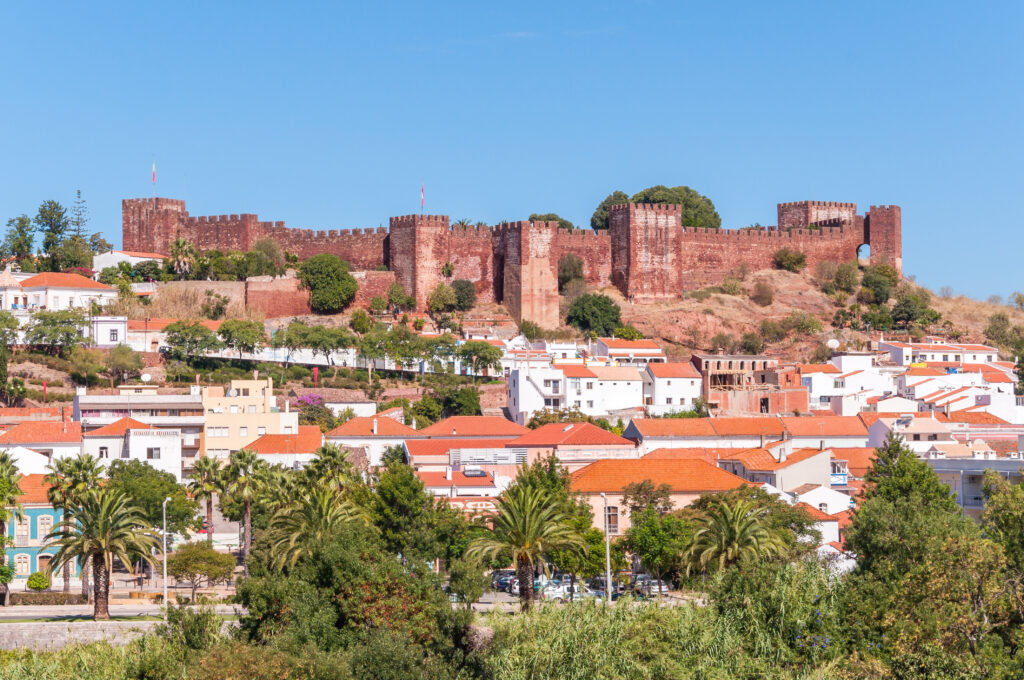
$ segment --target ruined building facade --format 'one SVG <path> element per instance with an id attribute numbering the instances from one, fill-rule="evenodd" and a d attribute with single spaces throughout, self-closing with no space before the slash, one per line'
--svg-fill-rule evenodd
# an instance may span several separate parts
<path id="1" fill-rule="evenodd" d="M 512 222 L 489 228 L 453 226 L 446 215 L 409 215 L 390 218 L 389 228 L 320 231 L 286 228 L 283 222 L 264 222 L 253 214 L 191 217 L 183 201 L 163 198 L 125 199 L 122 206 L 123 249 L 167 253 L 176 237 L 186 239 L 201 250 L 248 250 L 258 239 L 273 238 L 284 250 L 305 258 L 321 253 L 333 253 L 350 263 L 354 271 L 369 271 L 387 267 L 422 308 L 431 289 L 444 279 L 441 269 L 449 262 L 454 270 L 452 278 L 473 281 L 480 301 L 503 302 L 516 319 L 528 319 L 548 328 L 558 326 L 557 268 L 560 257 L 570 253 L 582 258 L 587 286 L 600 287 L 612 283 L 631 301 L 645 303 L 673 299 L 683 292 L 719 283 L 732 272 L 770 268 L 776 251 L 784 247 L 805 253 L 809 267 L 824 259 L 839 262 L 856 258 L 860 245 L 869 245 L 871 264 L 886 263 L 901 271 L 901 215 L 899 206 L 873 206 L 863 215 L 857 215 L 855 203 L 806 201 L 777 205 L 778 226 L 732 230 L 683 227 L 680 206 L 653 204 L 626 204 L 611 207 L 608 232 L 558 229 L 555 222 Z"/>

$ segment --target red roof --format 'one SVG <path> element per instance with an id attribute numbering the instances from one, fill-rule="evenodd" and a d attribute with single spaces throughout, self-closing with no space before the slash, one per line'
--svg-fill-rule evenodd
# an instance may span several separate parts
<path id="1" fill-rule="evenodd" d="M 505 448 L 509 441 L 508 439 L 456 439 L 434 438 L 432 439 L 409 439 L 405 443 L 411 457 L 422 456 L 444 456 L 452 449 L 476 449 Z"/>
<path id="2" fill-rule="evenodd" d="M 519 437 L 531 431 L 527 428 L 500 416 L 452 416 L 422 429 L 419 433 L 433 437 L 486 437 L 490 438 L 505 437 Z"/>
<path id="3" fill-rule="evenodd" d="M 327 433 L 327 437 L 370 437 L 374 436 L 395 438 L 396 437 L 402 438 L 410 436 L 418 436 L 419 434 L 416 430 L 387 416 L 381 416 L 376 416 L 355 417 Z M 372 430 L 376 420 L 376 433 Z"/>
<path id="4" fill-rule="evenodd" d="M 862 421 L 856 416 L 834 416 L 802 417 L 782 417 L 782 421 L 787 431 L 793 436 L 809 437 L 818 436 L 867 436 L 867 429 Z"/>
<path id="5" fill-rule="evenodd" d="M 318 426 L 300 426 L 298 434 L 268 434 L 261 436 L 249 444 L 245 448 L 256 453 L 267 454 L 294 453 L 298 454 L 313 453 L 322 446 L 323 436 Z"/>
<path id="6" fill-rule="evenodd" d="M 44 272 L 33 276 L 21 281 L 21 287 L 26 288 L 40 287 L 81 288 L 114 291 L 113 287 L 98 282 L 78 274 L 70 273 Z"/>
<path id="7" fill-rule="evenodd" d="M 18 483 L 22 493 L 18 498 L 18 504 L 45 504 L 50 502 L 47 496 L 47 490 L 52 486 L 45 482 L 46 474 L 31 474 L 21 476 Z"/>
<path id="8" fill-rule="evenodd" d="M 949 413 L 947 417 L 949 422 L 985 425 L 998 425 L 1009 424 L 1008 422 L 991 413 L 979 411 L 956 410 Z"/>
<path id="9" fill-rule="evenodd" d="M 638 460 L 621 460 L 611 459 L 594 462 L 573 473 L 571 482 L 573 491 L 586 493 L 619 492 L 630 483 L 652 480 L 657 484 L 668 484 L 673 492 L 698 493 L 727 490 L 746 485 L 744 480 L 703 460 L 650 460 L 643 458 Z"/>
<path id="10" fill-rule="evenodd" d="M 633 340 L 629 340 L 614 338 L 600 338 L 600 340 L 608 349 L 635 350 L 661 350 L 660 346 L 652 340 L 647 339 Z"/>
<path id="11" fill-rule="evenodd" d="M 653 437 L 712 437 L 716 436 L 715 430 L 712 426 L 710 418 L 640 418 L 631 420 L 632 425 L 644 438 Z"/>
<path id="12" fill-rule="evenodd" d="M 805 502 L 799 502 L 795 507 L 801 508 L 817 522 L 832 521 L 838 521 L 837 517 L 826 513 L 817 508 L 816 508 Z"/>
<path id="13" fill-rule="evenodd" d="M 798 371 L 802 374 L 824 373 L 831 374 L 836 374 L 840 372 L 838 368 L 831 364 L 825 363 L 823 364 L 798 364 L 796 367 Z"/>
<path id="14" fill-rule="evenodd" d="M 632 442 L 590 423 L 579 422 L 575 423 L 551 423 L 538 428 L 508 443 L 507 447 L 542 447 L 575 446 L 635 446 Z"/>
<path id="15" fill-rule="evenodd" d="M 464 471 L 451 471 L 451 479 L 447 479 L 445 472 L 416 471 L 416 474 L 426 487 L 494 487 L 494 482 L 493 477 L 486 473 L 480 476 L 466 476 Z"/>
<path id="16" fill-rule="evenodd" d="M 720 458 L 727 456 L 736 452 L 734 448 L 683 447 L 681 448 L 662 448 L 656 449 L 643 456 L 644 459 L 650 459 L 654 460 L 661 459 L 679 460 L 690 459 L 704 460 L 710 463 L 714 463 Z"/>
<path id="17" fill-rule="evenodd" d="M 687 378 L 700 379 L 701 375 L 694 365 L 688 362 L 682 363 L 663 363 L 655 362 L 647 365 L 647 369 L 655 378 Z"/>
<path id="18" fill-rule="evenodd" d="M 776 458 L 768 448 L 754 448 L 736 452 L 730 455 L 721 456 L 725 460 L 735 460 L 741 462 L 747 470 L 756 471 L 772 471 L 780 469 L 822 453 L 825 450 L 814 448 L 808 448 L 796 449 L 786 456 L 785 460 L 781 461 Z"/>
<path id="19" fill-rule="evenodd" d="M 730 435 L 737 436 L 777 435 L 781 436 L 784 432 L 782 421 L 777 417 L 722 417 L 709 419 L 714 430 L 719 436 L 726 436 Z"/>
<path id="20" fill-rule="evenodd" d="M 833 459 L 846 461 L 849 472 L 852 476 L 862 478 L 866 475 L 877 455 L 876 449 L 872 447 L 839 447 L 831 449 Z"/>
<path id="21" fill-rule="evenodd" d="M 562 371 L 567 378 L 596 378 L 596 374 L 585 366 L 578 364 L 553 364 L 553 367 Z"/>
<path id="22" fill-rule="evenodd" d="M 12 428 L 0 436 L 0 444 L 68 443 L 80 442 L 82 437 L 81 423 L 73 421 L 25 421 Z"/>
<path id="23" fill-rule="evenodd" d="M 141 422 L 128 417 L 124 417 L 114 422 L 96 429 L 84 434 L 84 436 L 104 436 L 108 437 L 115 436 L 124 436 L 128 429 L 156 429 L 152 426 Z"/>

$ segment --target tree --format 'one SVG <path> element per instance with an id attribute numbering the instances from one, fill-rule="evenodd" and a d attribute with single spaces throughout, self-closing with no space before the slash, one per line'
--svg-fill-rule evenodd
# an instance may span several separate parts
<path id="1" fill-rule="evenodd" d="M 200 542 L 189 542 L 179 545 L 167 558 L 167 574 L 176 580 L 189 582 L 191 589 L 191 603 L 196 605 L 196 592 L 204 580 L 209 587 L 229 580 L 237 563 L 232 555 L 218 552 L 208 545 Z"/>
<path id="2" fill-rule="evenodd" d="M 595 230 L 607 230 L 609 227 L 609 222 L 610 206 L 615 205 L 629 203 L 629 195 L 624 192 L 616 190 L 608 196 L 598 205 L 593 214 L 590 221 L 591 228 Z"/>
<path id="3" fill-rule="evenodd" d="M 395 312 L 405 310 L 409 310 L 415 307 L 415 299 L 407 294 L 401 283 L 394 281 L 389 286 L 387 296 L 387 302 Z"/>
<path id="4" fill-rule="evenodd" d="M 458 346 L 457 355 L 464 366 L 472 366 L 474 378 L 477 374 L 494 369 L 493 370 L 500 372 L 503 352 L 500 348 L 484 341 L 470 340 Z"/>
<path id="5" fill-rule="evenodd" d="M 247 449 L 241 449 L 230 454 L 229 463 L 224 478 L 224 493 L 243 505 L 243 539 L 240 551 L 245 571 L 245 576 L 249 576 L 248 557 L 251 551 L 252 537 L 252 505 L 262 489 L 262 477 L 267 467 L 266 463 L 253 452 Z"/>
<path id="6" fill-rule="evenodd" d="M 9 348 L 18 344 L 18 331 L 20 324 L 18 320 L 11 312 L 5 311 L 0 311 L 0 344 L 6 345 Z"/>
<path id="7" fill-rule="evenodd" d="M 94 620 L 110 619 L 108 610 L 110 578 L 115 556 L 124 564 L 131 564 L 133 558 L 139 558 L 147 562 L 152 562 L 151 551 L 159 546 L 159 539 L 151 529 L 151 525 L 125 493 L 108 485 L 95 487 L 79 499 L 79 504 L 71 507 L 64 513 L 62 520 L 46 538 L 46 547 L 58 547 L 48 567 L 48 573 L 78 559 L 91 561 L 95 583 Z"/>
<path id="8" fill-rule="evenodd" d="M 68 310 L 38 311 L 32 317 L 25 332 L 26 344 L 47 347 L 55 354 L 62 356 L 66 356 L 76 347 L 84 346 L 83 328 L 87 327 L 86 317 L 82 311 L 77 309 Z"/>
<path id="9" fill-rule="evenodd" d="M 260 254 L 269 262 L 276 271 L 281 270 L 285 264 L 285 255 L 278 241 L 272 238 L 263 238 L 254 242 L 251 248 L 251 252 Z"/>
<path id="10" fill-rule="evenodd" d="M 68 271 L 77 269 L 88 270 L 84 275 L 91 277 L 91 270 L 93 262 L 93 252 L 88 242 L 80 236 L 72 235 L 64 240 L 57 248 L 55 252 L 56 260 L 63 271 Z"/>
<path id="11" fill-rule="evenodd" d="M 24 214 L 7 220 L 7 229 L 2 246 L 2 255 L 13 257 L 20 261 L 32 256 L 34 245 L 34 229 L 30 218 Z"/>
<path id="12" fill-rule="evenodd" d="M 683 226 L 717 229 L 721 227 L 721 219 L 712 201 L 698 192 L 686 186 L 680 186 L 669 188 L 662 185 L 656 185 L 643 190 L 632 196 L 629 202 L 636 203 L 679 204 L 682 208 L 682 217 L 681 222 Z"/>
<path id="13" fill-rule="evenodd" d="M 806 256 L 804 253 L 783 247 L 776 251 L 773 256 L 773 263 L 775 268 L 787 271 L 798 272 L 806 266 Z"/>
<path id="14" fill-rule="evenodd" d="M 166 507 L 167 529 L 169 533 L 181 533 L 196 528 L 198 524 L 196 517 L 198 502 L 189 496 L 185 487 L 179 484 L 173 474 L 159 470 L 144 462 L 137 460 L 113 460 L 107 471 L 108 480 L 107 487 L 124 492 L 132 501 L 143 518 L 153 527 L 161 527 L 163 518 L 163 503 L 166 498 L 171 498 Z"/>
<path id="15" fill-rule="evenodd" d="M 571 281 L 584 279 L 583 269 L 584 265 L 583 260 L 575 254 L 568 253 L 559 257 L 558 264 L 558 288 L 561 293 Z"/>
<path id="16" fill-rule="evenodd" d="M 557 550 L 583 549 L 582 539 L 569 522 L 570 518 L 557 501 L 541 488 L 517 483 L 505 491 L 498 499 L 496 512 L 490 515 L 491 528 L 488 534 L 471 540 L 466 552 L 469 557 L 480 557 L 490 560 L 510 559 L 514 564 L 519 582 L 519 593 L 522 611 L 529 611 L 533 596 L 534 564 L 541 560 L 545 554 Z"/>
<path id="17" fill-rule="evenodd" d="M 438 558 L 443 554 L 442 541 L 435 523 L 435 503 L 433 497 L 429 494 L 411 466 L 397 460 L 391 460 L 379 474 L 369 510 L 374 526 L 379 530 L 383 546 L 390 552 L 401 556 L 406 560 L 415 559 L 428 560 Z"/>
<path id="18" fill-rule="evenodd" d="M 751 332 L 747 332 L 740 338 L 739 345 L 743 353 L 751 355 L 759 355 L 764 349 L 764 342 L 758 333 Z"/>
<path id="19" fill-rule="evenodd" d="M 199 257 L 198 253 L 194 246 L 184 238 L 178 237 L 171 244 L 169 250 L 169 261 L 171 270 L 179 280 L 189 278 L 195 272 Z"/>
<path id="20" fill-rule="evenodd" d="M 757 506 L 750 502 L 740 500 L 734 501 L 718 500 L 698 521 L 698 525 L 687 553 L 691 563 L 687 566 L 687 573 L 695 566 L 702 571 L 721 571 L 744 558 L 759 559 L 780 555 L 785 549 L 785 541 L 781 535 L 767 526 L 765 519 L 767 508 Z"/>
<path id="21" fill-rule="evenodd" d="M 658 580 L 662 580 L 666 574 L 679 569 L 682 558 L 694 534 L 694 528 L 690 521 L 675 515 L 661 513 L 654 507 L 649 507 L 631 515 L 631 527 L 627 530 L 625 539 L 627 548 L 638 557 L 645 568 Z M 657 588 L 659 599 L 661 598 L 661 588 Z"/>
<path id="22" fill-rule="evenodd" d="M 90 222 L 86 201 L 82 197 L 81 189 L 76 190 L 75 200 L 70 211 L 70 216 L 69 225 L 73 230 L 72 235 L 84 239 L 86 234 L 86 230 L 89 220 Z"/>
<path id="23" fill-rule="evenodd" d="M 177 321 L 165 327 L 166 341 L 171 356 L 178 359 L 188 361 L 211 352 L 219 350 L 223 345 L 212 331 L 197 321 Z"/>
<path id="24" fill-rule="evenodd" d="M 449 591 L 468 611 L 474 602 L 478 601 L 487 588 L 489 581 L 484 565 L 480 560 L 463 556 L 453 561 L 448 567 L 449 577 Z"/>
<path id="25" fill-rule="evenodd" d="M 984 333 L 987 340 L 999 346 L 1006 346 L 1010 344 L 1013 338 L 1013 329 L 1008 315 L 1004 312 L 996 312 L 989 317 Z"/>
<path id="26" fill-rule="evenodd" d="M 222 482 L 222 473 L 220 460 L 209 456 L 204 456 L 195 461 L 188 487 L 193 499 L 199 502 L 206 502 L 206 515 L 205 528 L 207 535 L 207 543 L 212 549 L 213 543 L 213 499 L 220 489 Z"/>
<path id="27" fill-rule="evenodd" d="M 567 323 L 586 333 L 595 333 L 599 336 L 609 336 L 621 323 L 619 307 L 608 296 L 597 294 L 585 294 L 575 299 L 570 306 L 566 318 Z"/>
<path id="28" fill-rule="evenodd" d="M 238 350 L 240 360 L 243 352 L 256 353 L 264 346 L 267 340 L 266 332 L 263 323 L 256 321 L 248 321 L 240 319 L 230 319 L 223 322 L 218 329 L 218 334 L 226 347 Z"/>
<path id="29" fill-rule="evenodd" d="M 674 507 L 671 497 L 671 487 L 667 484 L 656 484 L 648 479 L 640 482 L 634 482 L 626 485 L 623 489 L 622 505 L 629 511 L 630 516 L 639 515 L 651 510 L 660 515 L 668 514 Z"/>
<path id="30" fill-rule="evenodd" d="M 267 533 L 271 555 L 271 562 L 278 570 L 293 567 L 301 558 L 310 556 L 317 546 L 321 545 L 339 533 L 344 525 L 359 520 L 369 525 L 369 515 L 334 488 L 321 483 L 311 489 L 305 491 L 293 502 L 278 510 L 271 518 Z"/>
<path id="31" fill-rule="evenodd" d="M 113 245 L 103 237 L 100 232 L 95 232 L 88 239 L 89 246 L 94 254 L 109 252 L 113 250 Z"/>
<path id="32" fill-rule="evenodd" d="M 44 480 L 47 485 L 47 497 L 52 506 L 66 514 L 71 508 L 81 504 L 81 499 L 91 490 L 97 487 L 103 474 L 103 469 L 97 460 L 88 454 L 80 454 L 73 458 L 54 458 L 48 466 L 48 472 Z M 66 562 L 63 573 L 64 592 L 70 592 L 71 564 Z M 82 589 L 84 594 L 88 595 L 88 581 L 86 577 L 88 562 L 82 561 Z"/>
<path id="33" fill-rule="evenodd" d="M 458 300 L 455 292 L 452 287 L 444 283 L 438 283 L 430 293 L 427 300 L 427 307 L 429 311 L 435 314 L 440 314 L 453 311 L 457 308 Z"/>
<path id="34" fill-rule="evenodd" d="M 886 303 L 889 299 L 898 281 L 898 276 L 895 280 L 887 269 L 883 269 L 884 265 L 877 265 L 879 266 L 870 267 L 865 270 L 861 282 L 862 286 L 872 292 L 871 301 L 880 304 Z"/>
<path id="35" fill-rule="evenodd" d="M 353 311 L 349 324 L 351 329 L 357 334 L 362 335 L 370 331 L 373 325 L 373 321 L 364 309 L 357 309 Z"/>
<path id="36" fill-rule="evenodd" d="M 21 404 L 28 393 L 23 380 L 17 377 L 12 378 L 8 378 L 9 345 L 0 343 L 0 395 L 8 406 L 16 406 Z"/>
<path id="37" fill-rule="evenodd" d="M 320 253 L 300 264 L 298 275 L 301 282 L 310 292 L 310 306 L 314 312 L 324 314 L 334 314 L 347 307 L 354 297 L 358 289 L 358 284 L 349 272 L 349 264 L 335 255 L 327 253 Z"/>
<path id="38" fill-rule="evenodd" d="M 110 350 L 103 361 L 106 372 L 110 378 L 112 388 L 114 384 L 115 378 L 119 377 L 123 380 L 141 370 L 144 365 L 142 357 L 128 346 L 120 344 Z"/>
<path id="39" fill-rule="evenodd" d="M 52 200 L 47 200 L 41 203 L 34 219 L 35 228 L 42 236 L 41 252 L 50 259 L 51 270 L 61 271 L 62 264 L 59 260 L 59 248 L 63 244 L 69 221 L 66 210 L 59 202 Z"/>
<path id="40" fill-rule="evenodd" d="M 531 222 L 557 222 L 557 226 L 559 229 L 572 230 L 575 228 L 574 224 L 570 221 L 561 217 L 555 213 L 546 213 L 542 214 L 534 213 L 529 215 L 528 220 Z"/>
<path id="41" fill-rule="evenodd" d="M 455 295 L 456 299 L 455 309 L 459 311 L 469 311 L 476 305 L 476 293 L 474 285 L 470 281 L 463 279 L 457 279 L 452 282 L 451 287 Z"/>
<path id="42" fill-rule="evenodd" d="M 613 335 L 615 338 L 627 340 L 638 340 L 645 339 L 643 333 L 631 325 L 624 326 L 620 326 L 614 330 Z"/>

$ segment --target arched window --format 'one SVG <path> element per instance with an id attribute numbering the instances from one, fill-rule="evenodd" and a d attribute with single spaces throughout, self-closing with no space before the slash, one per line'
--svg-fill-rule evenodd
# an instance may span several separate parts
<path id="1" fill-rule="evenodd" d="M 39 517 L 37 521 L 37 537 L 40 542 L 44 542 L 47 535 L 52 530 L 53 522 L 53 516 L 46 514 Z"/>
<path id="2" fill-rule="evenodd" d="M 20 553 L 15 556 L 14 560 L 15 572 L 16 576 L 23 576 L 25 577 L 29 576 L 31 572 L 30 567 L 30 558 L 28 554 Z"/>

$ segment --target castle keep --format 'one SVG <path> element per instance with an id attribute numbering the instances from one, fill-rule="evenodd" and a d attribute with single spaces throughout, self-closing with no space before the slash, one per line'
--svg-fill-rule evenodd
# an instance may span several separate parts
<path id="1" fill-rule="evenodd" d="M 474 282 L 479 300 L 503 302 L 515 318 L 532 320 L 544 327 L 558 326 L 557 262 L 569 252 L 582 258 L 587 285 L 598 287 L 613 283 L 630 301 L 649 302 L 674 299 L 682 292 L 718 283 L 742 267 L 752 270 L 771 268 L 774 252 L 784 247 L 805 253 L 809 267 L 822 260 L 845 261 L 856 257 L 859 246 L 869 244 L 871 264 L 888 264 L 901 271 L 901 215 L 899 206 L 873 206 L 861 216 L 853 203 L 807 201 L 778 204 L 777 226 L 726 230 L 686 227 L 681 224 L 681 206 L 653 204 L 625 204 L 611 207 L 608 232 L 558 229 L 555 222 L 512 222 L 489 228 L 451 226 L 446 215 L 409 215 L 390 218 L 389 228 L 320 231 L 286 228 L 283 222 L 262 222 L 253 214 L 194 217 L 188 214 L 184 201 L 164 198 L 124 199 L 122 206 L 123 250 L 167 252 L 175 238 L 182 237 L 201 250 L 248 250 L 258 239 L 273 238 L 287 251 L 304 258 L 323 252 L 336 254 L 358 271 L 371 271 L 385 265 L 422 308 L 431 289 L 443 280 L 442 267 L 451 262 L 455 278 Z"/>

